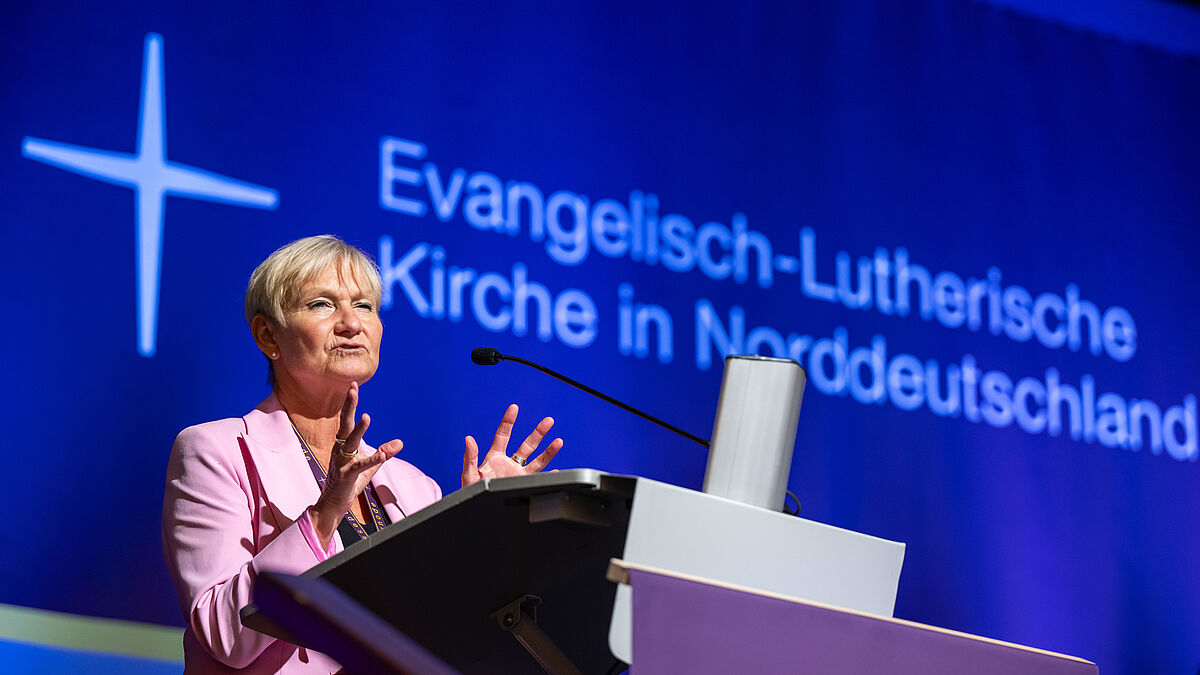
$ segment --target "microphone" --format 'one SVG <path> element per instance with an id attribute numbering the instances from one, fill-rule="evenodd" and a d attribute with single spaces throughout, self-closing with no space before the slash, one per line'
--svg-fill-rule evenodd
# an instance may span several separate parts
<path id="1" fill-rule="evenodd" d="M 484 347 L 478 347 L 472 350 L 471 359 L 476 365 L 494 365 L 504 360 L 520 363 L 540 371 L 624 410 L 638 416 L 708 448 L 711 443 L 707 440 L 683 430 L 673 425 L 557 372 L 533 362 L 517 357 L 503 354 L 494 348 Z"/>
<path id="2" fill-rule="evenodd" d="M 500 362 L 503 355 L 497 350 L 493 348 L 483 347 L 478 347 L 472 350 L 471 357 L 472 361 L 477 365 L 494 365 Z"/>

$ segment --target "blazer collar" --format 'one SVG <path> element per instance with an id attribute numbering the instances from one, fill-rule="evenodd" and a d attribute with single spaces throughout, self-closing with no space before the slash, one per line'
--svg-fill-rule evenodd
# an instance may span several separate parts
<path id="1" fill-rule="evenodd" d="M 283 409 L 273 391 L 259 406 L 243 417 L 246 426 L 247 436 L 253 439 L 265 449 L 276 453 L 294 449 L 300 451 L 300 445 L 287 414 Z"/>

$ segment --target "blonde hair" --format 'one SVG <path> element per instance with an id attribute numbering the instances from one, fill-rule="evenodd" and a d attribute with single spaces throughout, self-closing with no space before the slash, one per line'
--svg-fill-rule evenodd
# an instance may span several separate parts
<path id="1" fill-rule="evenodd" d="M 303 238 L 284 245 L 259 264 L 250 277 L 245 296 L 244 312 L 247 323 L 251 323 L 255 315 L 261 313 L 277 325 L 286 325 L 286 310 L 297 301 L 301 287 L 319 276 L 332 265 L 341 272 L 347 272 L 365 290 L 369 290 L 377 307 L 380 301 L 382 286 L 378 268 L 373 260 L 364 252 L 333 235 L 320 235 Z"/>

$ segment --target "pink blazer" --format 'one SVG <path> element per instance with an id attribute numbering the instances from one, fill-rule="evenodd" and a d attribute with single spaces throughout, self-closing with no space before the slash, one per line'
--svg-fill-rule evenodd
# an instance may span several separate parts
<path id="1" fill-rule="evenodd" d="M 185 620 L 185 673 L 333 673 L 340 667 L 329 657 L 242 627 L 238 610 L 250 602 L 256 574 L 264 569 L 299 574 L 343 548 L 337 535 L 328 550 L 320 551 L 306 510 L 316 502 L 320 492 L 287 417 L 274 395 L 243 418 L 224 419 L 183 429 L 175 441 L 168 466 L 163 511 L 163 538 L 165 555 Z M 440 486 L 409 463 L 395 457 L 383 464 L 372 480 L 383 508 L 393 523 L 441 498 Z M 364 444 L 363 453 L 376 452 Z"/>

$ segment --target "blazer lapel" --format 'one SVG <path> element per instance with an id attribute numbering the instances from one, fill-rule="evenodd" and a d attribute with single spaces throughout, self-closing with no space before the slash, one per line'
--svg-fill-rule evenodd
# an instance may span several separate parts
<path id="1" fill-rule="evenodd" d="M 253 468 L 264 491 L 266 499 L 289 523 L 279 523 L 282 528 L 299 518 L 305 509 L 313 505 L 319 496 L 320 490 L 304 457 L 301 447 L 285 411 L 280 406 L 273 393 L 261 406 L 244 417 L 246 446 L 253 463 Z"/>

